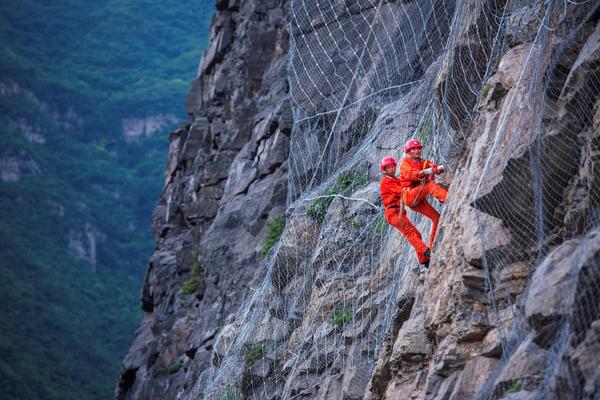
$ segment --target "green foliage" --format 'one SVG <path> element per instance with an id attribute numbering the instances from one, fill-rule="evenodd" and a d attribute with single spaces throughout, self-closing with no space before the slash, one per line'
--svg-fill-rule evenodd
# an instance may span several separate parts
<path id="1" fill-rule="evenodd" d="M 262 344 L 245 343 L 244 346 L 244 350 L 246 354 L 246 364 L 248 368 L 251 368 L 257 360 L 264 358 L 266 351 L 266 345 Z"/>
<path id="2" fill-rule="evenodd" d="M 183 364 L 182 360 L 177 360 L 168 367 L 168 373 L 171 374 L 177 373 L 179 371 Z"/>
<path id="3" fill-rule="evenodd" d="M 333 326 L 337 327 L 341 326 L 347 322 L 352 320 L 352 310 L 348 309 L 338 309 L 334 311 L 331 322 Z"/>
<path id="4" fill-rule="evenodd" d="M 426 145 L 427 140 L 433 131 L 432 121 L 428 120 L 423 122 L 419 128 L 418 135 L 418 140 L 424 144 L 422 145 Z"/>
<path id="5" fill-rule="evenodd" d="M 372 221 L 371 226 L 368 232 L 372 235 L 376 235 L 381 236 L 385 233 L 388 224 L 383 214 L 377 216 L 373 222 Z"/>
<path id="6" fill-rule="evenodd" d="M 491 87 L 489 84 L 485 84 L 482 90 L 482 96 L 483 98 L 487 97 L 488 94 Z"/>
<path id="7" fill-rule="evenodd" d="M 344 221 L 345 225 L 352 229 L 359 229 L 363 226 L 354 218 L 351 218 Z"/>
<path id="8" fill-rule="evenodd" d="M 313 200 L 306 210 L 307 215 L 312 218 L 320 224 L 323 223 L 328 209 L 333 200 L 335 195 L 340 195 L 345 196 L 352 191 L 368 182 L 368 177 L 366 173 L 362 174 L 357 174 L 347 171 L 340 174 L 334 186 L 327 190 L 323 196 L 320 196 Z"/>
<path id="9" fill-rule="evenodd" d="M 237 400 L 241 398 L 241 393 L 240 389 L 236 386 L 230 386 L 224 390 L 221 400 Z"/>
<path id="10" fill-rule="evenodd" d="M 74 107 L 78 114 L 87 116 L 84 122 L 86 130 L 99 134 L 120 125 L 120 118 L 134 115 L 141 116 L 163 113 L 185 116 L 181 103 L 189 87 L 189 82 L 194 76 L 201 51 L 208 38 L 208 27 L 214 6 L 214 0 L 199 0 L 192 4 L 169 0 L 156 3 L 150 0 L 100 0 L 84 3 L 73 0 L 57 0 L 49 3 L 38 0 L 25 0 L 12 4 L 6 3 L 0 4 L 0 64 L 4 76 L 22 84 L 35 93 L 44 93 L 46 101 L 62 110 Z"/>
<path id="11" fill-rule="evenodd" d="M 313 201 L 309 206 L 306 211 L 307 215 L 312 218 L 320 224 L 324 223 L 324 220 L 327 210 L 333 199 L 332 197 L 320 197 L 313 200 Z"/>
<path id="12" fill-rule="evenodd" d="M 12 224 L 2 221 L 0 228 L 0 241 L 8 247 L 3 250 L 0 265 L 0 279 L 5 301 L 0 302 L 0 378 L 0 386 L 7 398 L 32 399 L 100 399 L 110 394 L 117 378 L 120 361 L 131 343 L 132 334 L 141 319 L 141 312 L 136 308 L 138 286 L 133 284 L 126 274 L 120 270 L 107 271 L 100 267 L 95 273 L 88 263 L 75 260 L 54 244 L 54 239 L 41 232 L 30 235 L 31 242 L 22 242 L 10 236 L 23 234 L 30 224 Z"/>
<path id="13" fill-rule="evenodd" d="M 269 251 L 280 239 L 282 233 L 285 227 L 285 222 L 284 217 L 280 215 L 275 217 L 269 222 L 267 222 L 267 234 L 263 242 L 262 248 L 260 252 L 260 256 L 263 260 L 267 256 Z"/>
<path id="14" fill-rule="evenodd" d="M 515 393 L 523 390 L 521 380 L 517 379 L 513 379 L 509 382 L 509 386 L 506 392 L 507 393 Z"/>
<path id="15" fill-rule="evenodd" d="M 195 258 L 195 262 L 192 269 L 189 279 L 183 282 L 181 289 L 181 292 L 186 295 L 195 293 L 199 285 L 201 270 L 202 272 L 201 265 L 196 256 Z"/>

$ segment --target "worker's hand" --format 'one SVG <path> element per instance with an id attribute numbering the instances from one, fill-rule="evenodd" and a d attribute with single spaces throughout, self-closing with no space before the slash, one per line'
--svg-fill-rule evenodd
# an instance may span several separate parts
<path id="1" fill-rule="evenodd" d="M 436 174 L 440 174 L 444 172 L 445 172 L 445 166 L 442 164 L 441 164 L 434 167 L 435 169 L 434 173 Z"/>
<path id="2" fill-rule="evenodd" d="M 423 169 L 421 172 L 425 175 L 430 175 L 434 174 L 435 167 L 429 167 L 431 168 Z"/>

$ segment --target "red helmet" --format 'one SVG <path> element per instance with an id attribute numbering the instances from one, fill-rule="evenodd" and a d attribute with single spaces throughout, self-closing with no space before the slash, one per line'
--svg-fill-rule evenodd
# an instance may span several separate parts
<path id="1" fill-rule="evenodd" d="M 386 157 L 381 160 L 381 169 L 383 172 L 386 166 L 392 165 L 397 166 L 397 164 L 394 158 L 390 157 Z"/>
<path id="2" fill-rule="evenodd" d="M 412 149 L 415 148 L 423 148 L 423 147 L 420 141 L 416 139 L 409 139 L 406 143 L 404 147 L 404 152 L 407 153 Z"/>

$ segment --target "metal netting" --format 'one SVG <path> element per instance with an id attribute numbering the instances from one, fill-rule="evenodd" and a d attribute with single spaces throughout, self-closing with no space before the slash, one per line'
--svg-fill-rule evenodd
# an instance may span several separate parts
<path id="1" fill-rule="evenodd" d="M 598 115 L 600 86 L 598 65 L 585 67 L 593 72 L 578 77 L 567 74 L 597 18 L 598 2 L 425 0 L 421 1 L 350 1 L 292 0 L 289 10 L 290 51 L 289 80 L 295 122 L 290 144 L 288 206 L 284 235 L 262 264 L 268 272 L 239 312 L 223 329 L 213 351 L 212 367 L 194 388 L 195 394 L 213 399 L 310 397 L 318 390 L 331 398 L 342 398 L 339 386 L 329 381 L 349 382 L 370 375 L 399 304 L 408 304 L 418 285 L 419 273 L 412 248 L 385 222 L 378 196 L 378 160 L 387 155 L 401 156 L 402 144 L 410 137 L 420 138 L 426 146 L 425 157 L 454 167 L 464 150 L 475 119 L 485 102 L 502 100 L 504 105 L 478 182 L 472 182 L 466 204 L 476 210 L 483 256 L 481 261 L 490 306 L 499 321 L 501 312 L 510 310 L 512 324 L 502 327 L 503 362 L 479 394 L 482 399 L 501 395 L 493 382 L 528 335 L 522 302 L 536 267 L 559 245 L 572 238 L 585 238 L 575 250 L 583 253 L 573 271 L 580 280 L 573 313 L 550 334 L 535 339 L 548 350 L 543 377 L 535 385 L 549 388 L 548 396 L 556 396 L 565 376 L 577 375 L 568 389 L 581 398 L 587 379 L 564 359 L 567 352 L 581 344 L 600 346 L 588 333 L 599 316 L 598 261 L 590 263 L 585 250 L 596 237 L 588 233 L 599 226 L 600 180 L 595 159 L 599 153 Z M 530 38 L 521 43 L 525 55 L 510 93 L 491 77 L 499 61 L 519 35 Z M 486 247 L 490 233 L 482 222 L 487 217 L 499 220 L 509 240 L 493 248 Z M 428 232 L 429 223 L 414 212 L 408 215 L 422 233 Z M 576 180 L 581 168 L 590 168 L 587 181 Z M 584 79 L 573 89 L 573 79 Z M 569 197 L 576 203 L 567 207 Z"/>

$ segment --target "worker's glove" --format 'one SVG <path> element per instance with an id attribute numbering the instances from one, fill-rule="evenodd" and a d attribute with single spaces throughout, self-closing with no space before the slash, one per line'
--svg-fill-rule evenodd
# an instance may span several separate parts
<path id="1" fill-rule="evenodd" d="M 435 173 L 437 174 L 441 174 L 441 173 L 445 172 L 445 166 L 442 164 L 435 166 Z"/>
<path id="2" fill-rule="evenodd" d="M 423 169 L 422 172 L 426 175 L 431 175 L 435 173 L 435 167 L 429 167 L 431 168 Z"/>

